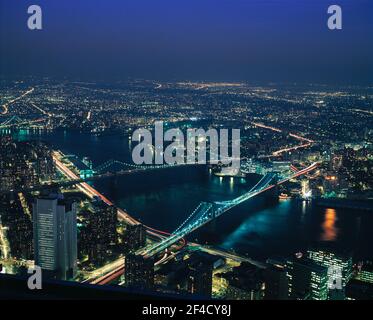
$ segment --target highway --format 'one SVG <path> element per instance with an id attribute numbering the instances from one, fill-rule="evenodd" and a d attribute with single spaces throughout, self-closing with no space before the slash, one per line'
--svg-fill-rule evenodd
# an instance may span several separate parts
<path id="1" fill-rule="evenodd" d="M 88 197 L 92 198 L 97 197 L 101 199 L 105 203 L 110 206 L 115 205 L 111 201 L 102 194 L 85 182 L 77 184 L 78 189 L 85 193 Z M 71 179 L 75 180 L 79 180 L 79 177 L 71 170 L 59 160 L 62 156 L 59 152 L 53 151 L 52 156 L 58 170 L 66 176 Z M 119 219 L 124 220 L 128 224 L 133 225 L 142 223 L 135 219 L 122 209 L 118 207 L 117 211 Z M 145 225 L 143 226 L 147 229 L 147 233 L 159 239 L 162 239 L 166 237 L 170 236 L 170 234 L 164 231 L 158 230 L 154 228 Z"/>
<path id="2" fill-rule="evenodd" d="M 9 111 L 9 105 L 21 99 L 34 91 L 34 88 L 31 88 L 31 89 L 25 92 L 20 96 L 16 98 L 15 98 L 8 102 L 2 105 L 3 111 L 0 113 L 3 115 L 7 114 Z"/>
<path id="3" fill-rule="evenodd" d="M 101 285 L 107 284 L 116 279 L 124 273 L 124 259 L 121 258 L 105 266 L 94 271 L 85 282 Z M 264 265 L 248 258 L 240 257 L 230 253 L 199 245 L 199 244 L 190 243 L 188 245 L 195 248 L 197 247 L 206 252 L 231 259 L 237 261 L 245 261 L 261 267 Z M 91 198 L 97 197 L 99 198 L 108 205 L 113 205 L 113 203 L 103 195 L 85 182 L 76 185 L 84 193 Z M 60 161 L 62 154 L 54 151 L 52 155 L 55 162 L 57 169 L 70 179 L 79 179 L 75 173 Z M 145 225 L 148 235 L 160 240 L 171 239 L 175 235 L 146 226 Z M 135 219 L 122 209 L 118 208 L 118 218 L 125 221 L 129 224 L 139 224 L 140 222 Z M 315 163 L 310 166 L 297 172 L 290 177 L 279 182 L 280 184 L 297 177 L 310 171 L 317 167 L 318 163 Z M 154 265 L 158 265 L 166 262 L 173 257 L 174 254 L 167 251 L 166 250 L 164 256 Z M 182 236 L 173 242 L 182 241 L 181 245 L 175 250 L 179 250 L 186 245 L 186 243 Z M 266 188 L 254 193 L 256 194 L 266 191 L 274 187 L 276 185 L 271 185 Z"/>
<path id="4" fill-rule="evenodd" d="M 212 255 L 216 255 L 220 257 L 222 257 L 239 262 L 247 262 L 258 267 L 263 269 L 267 267 L 266 266 L 265 264 L 250 258 L 244 257 L 221 250 L 214 248 L 213 248 L 206 246 L 200 246 L 200 250 L 207 253 Z M 189 244 L 189 246 L 193 246 L 196 244 Z"/>
<path id="5" fill-rule="evenodd" d="M 285 152 L 293 151 L 301 148 L 305 148 L 310 146 L 312 144 L 310 143 L 305 143 L 307 144 L 303 144 L 292 147 L 284 148 L 276 151 L 272 153 L 272 156 L 277 156 Z"/>
<path id="6" fill-rule="evenodd" d="M 268 156 L 263 156 L 266 157 L 276 157 L 285 152 L 293 151 L 301 148 L 305 148 L 311 146 L 315 141 L 312 140 L 293 133 L 291 133 L 287 134 L 291 137 L 303 142 L 306 142 L 299 145 L 292 147 L 283 148 L 279 150 L 273 152 L 272 154 Z M 273 127 L 265 125 L 260 123 L 252 122 L 254 126 L 270 130 L 276 132 L 281 133 L 284 131 L 283 130 Z"/>
<path id="7" fill-rule="evenodd" d="M 52 117 L 53 115 L 53 114 L 46 111 L 36 105 L 37 104 L 31 103 L 32 106 L 43 114 L 49 117 Z"/>
<path id="8" fill-rule="evenodd" d="M 124 259 L 122 258 L 106 266 L 101 269 L 97 269 L 88 280 L 83 281 L 93 284 L 101 285 L 105 285 L 109 284 L 124 274 Z M 262 269 L 266 268 L 266 264 L 249 258 L 230 253 L 229 252 L 198 244 L 194 243 L 188 243 L 188 248 L 194 249 L 198 249 L 209 254 L 232 260 L 238 262 L 246 262 L 256 266 Z M 175 257 L 175 252 L 166 252 L 160 260 L 155 263 L 155 267 L 156 266 L 166 263 Z"/>
<path id="9" fill-rule="evenodd" d="M 122 275 L 124 274 L 124 261 L 122 266 L 117 268 L 111 272 L 89 283 L 92 283 L 90 284 L 102 285 L 106 285 L 118 278 Z"/>
<path id="10" fill-rule="evenodd" d="M 89 273 L 89 277 L 81 283 L 86 283 L 99 284 L 99 282 L 103 280 L 108 274 L 112 274 L 112 272 L 124 267 L 124 258 L 122 257 L 108 264 Z"/>
<path id="11" fill-rule="evenodd" d="M 85 182 L 82 182 L 77 184 L 78 189 L 82 191 L 85 194 L 92 199 L 96 197 L 100 198 L 103 202 L 110 206 L 115 205 L 111 201 L 102 194 Z M 80 180 L 78 176 L 75 173 L 59 160 L 61 158 L 61 154 L 55 151 L 51 154 L 58 170 L 62 173 L 69 178 L 73 180 Z M 132 225 L 140 223 L 140 222 L 133 218 L 123 210 L 118 208 L 118 217 L 123 220 Z"/>
<path id="12" fill-rule="evenodd" d="M 55 153 L 56 157 L 54 157 L 58 170 L 62 172 L 70 180 L 64 181 L 50 181 L 47 183 L 32 186 L 28 188 L 24 188 L 9 190 L 0 188 L 0 194 L 5 194 L 10 192 L 15 193 L 24 192 L 24 193 L 36 191 L 46 190 L 54 188 L 62 187 L 66 187 L 76 185 L 81 185 L 85 188 L 87 184 L 83 184 L 86 182 L 93 181 L 115 177 L 119 176 L 130 175 L 136 173 L 144 172 L 150 170 L 163 170 L 169 168 L 175 168 L 185 166 L 198 166 L 204 164 L 181 164 L 158 166 L 152 166 L 136 167 L 131 169 L 114 172 L 108 172 L 98 175 L 96 174 L 90 177 L 81 178 L 64 165 L 59 159 L 62 159 L 62 156 L 58 156 L 59 152 Z M 92 191 L 97 192 L 92 187 Z"/>
<path id="13" fill-rule="evenodd" d="M 275 132 L 281 133 L 283 131 L 277 128 L 265 125 L 260 123 L 252 122 L 252 123 L 254 126 L 266 129 L 268 129 Z"/>
<path id="14" fill-rule="evenodd" d="M 6 235 L 6 229 L 1 223 L 0 225 L 0 249 L 1 257 L 6 260 L 7 258 L 8 260 L 10 250 L 9 248 L 9 244 Z"/>
<path id="15" fill-rule="evenodd" d="M 84 182 L 77 184 L 77 187 L 83 192 L 91 198 L 98 197 L 108 205 L 112 205 L 114 204 L 103 195 L 97 191 L 88 184 Z M 61 172 L 66 176 L 71 179 L 75 180 L 79 180 L 79 177 L 71 170 L 59 160 L 57 152 L 53 152 L 52 155 L 54 161 L 58 170 Z"/>
<path id="16" fill-rule="evenodd" d="M 202 246 L 198 244 L 193 243 L 189 243 L 188 247 L 194 248 L 198 248 L 201 250 L 210 254 L 219 256 L 233 260 L 239 262 L 247 262 L 256 266 L 260 268 L 265 268 L 265 264 L 262 263 L 249 258 L 238 256 L 234 254 L 224 251 L 216 249 L 206 246 Z M 102 285 L 108 284 L 119 277 L 124 273 L 124 265 L 116 267 L 113 263 L 112 270 L 108 273 L 103 275 L 90 282 L 92 283 Z M 161 240 L 165 240 L 167 245 L 163 246 L 162 241 L 158 244 L 161 246 L 161 251 L 165 250 L 165 254 L 160 260 L 155 263 L 155 265 L 159 265 L 165 263 L 174 257 L 175 254 L 167 251 L 167 247 L 173 244 L 170 242 L 176 242 L 185 235 L 173 235 L 167 234 L 170 236 Z M 296 172 L 291 176 L 278 182 L 280 184 L 284 183 L 292 179 L 296 178 L 313 170 L 319 165 L 315 162 L 308 167 L 303 169 Z M 278 184 L 275 184 L 267 187 L 254 192 L 250 193 L 250 197 L 261 193 L 273 188 Z M 240 202 L 247 200 L 248 197 L 245 194 L 240 197 Z"/>
<path id="17" fill-rule="evenodd" d="M 123 258 L 96 270 L 91 276 L 90 279 L 93 279 L 91 283 L 101 284 L 105 284 L 107 279 L 113 274 L 117 274 L 120 269 L 123 274 L 124 269 L 123 266 L 124 262 Z M 98 197 L 105 203 L 110 206 L 114 204 L 107 198 L 102 194 L 88 184 L 84 182 L 77 184 L 78 189 L 91 198 Z M 62 154 L 58 152 L 54 151 L 52 154 L 53 159 L 58 170 L 62 173 L 67 177 L 75 180 L 79 178 L 75 173 L 59 160 L 62 158 Z M 156 239 L 161 240 L 165 239 L 171 235 L 170 233 L 152 228 L 148 226 L 144 225 L 149 236 Z M 140 222 L 132 217 L 126 212 L 123 209 L 117 208 L 118 219 L 122 220 L 131 225 L 140 224 Z M 175 250 L 179 250 L 186 245 L 186 241 L 184 239 L 180 239 L 181 243 Z M 158 263 L 162 263 L 164 260 L 157 262 Z"/>

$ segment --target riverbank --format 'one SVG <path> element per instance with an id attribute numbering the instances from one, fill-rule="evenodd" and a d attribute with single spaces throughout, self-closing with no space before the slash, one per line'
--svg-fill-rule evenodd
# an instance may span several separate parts
<path id="1" fill-rule="evenodd" d="M 371 213 L 373 213 L 373 200 L 368 199 L 366 200 L 341 199 L 337 198 L 333 198 L 329 199 L 320 198 L 315 200 L 316 204 L 321 207 L 332 208 L 336 208 L 347 209 L 356 210 L 367 211 Z"/>

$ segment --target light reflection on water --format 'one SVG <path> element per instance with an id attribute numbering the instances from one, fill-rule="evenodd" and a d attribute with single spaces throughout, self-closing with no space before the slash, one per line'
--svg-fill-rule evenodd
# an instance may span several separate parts
<path id="1" fill-rule="evenodd" d="M 221 246 L 226 249 L 232 249 L 240 245 L 240 243 L 244 242 L 249 246 L 259 248 L 265 245 L 266 239 L 272 237 L 274 238 L 279 237 L 288 232 L 287 226 L 288 222 L 288 217 L 291 205 L 291 201 L 288 201 L 279 203 L 277 207 L 261 210 L 255 214 L 249 216 L 232 232 L 225 238 Z"/>
<path id="2" fill-rule="evenodd" d="M 338 234 L 338 229 L 336 226 L 337 217 L 336 210 L 331 208 L 327 208 L 325 212 L 325 219 L 322 225 L 322 230 L 323 232 L 321 236 L 321 240 L 324 241 L 332 241 L 336 239 Z"/>
<path id="3" fill-rule="evenodd" d="M 251 256 L 267 257 L 274 254 L 285 255 L 304 250 L 313 242 L 322 240 L 333 243 L 342 248 L 353 243 L 356 256 L 372 258 L 371 252 L 373 217 L 372 213 L 360 213 L 345 209 L 325 209 L 316 205 L 313 201 L 308 202 L 295 200 L 273 203 L 262 197 L 256 197 L 220 217 L 215 224 L 201 230 L 201 234 L 207 231 L 214 236 L 208 243 Z M 248 191 L 256 178 L 234 179 L 213 176 L 211 171 L 206 176 L 197 171 L 184 169 L 176 172 L 171 170 L 144 176 L 122 177 L 117 179 L 97 181 L 95 185 L 119 206 L 125 208 L 135 217 L 147 224 L 165 230 L 172 231 L 196 208 L 200 201 L 218 201 L 232 199 Z M 19 140 L 40 139 L 51 143 L 51 145 L 67 154 L 76 154 L 81 158 L 88 155 L 96 166 L 110 159 L 115 159 L 127 162 L 131 160 L 127 136 L 114 135 L 98 136 L 65 130 L 53 132 L 18 132 L 15 138 Z M 8 131 L 2 133 L 8 135 Z"/>

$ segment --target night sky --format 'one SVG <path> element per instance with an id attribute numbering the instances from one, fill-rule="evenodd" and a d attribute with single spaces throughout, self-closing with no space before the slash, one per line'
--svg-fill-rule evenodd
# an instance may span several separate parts
<path id="1" fill-rule="evenodd" d="M 28 0 L 0 0 L 0 66 L 1 76 L 10 77 L 25 75 L 39 75 L 97 80 L 125 79 L 129 77 L 166 80 L 203 80 L 265 82 L 313 82 L 357 84 L 373 84 L 373 0 Z M 39 4 L 43 10 L 43 31 L 30 31 L 27 27 L 27 7 L 32 4 Z M 343 30 L 331 31 L 327 28 L 327 7 L 333 4 L 340 4 L 343 10 Z"/>

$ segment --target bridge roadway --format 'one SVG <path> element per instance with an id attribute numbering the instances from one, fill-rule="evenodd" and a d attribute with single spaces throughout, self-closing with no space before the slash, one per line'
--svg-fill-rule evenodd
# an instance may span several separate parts
<path id="1" fill-rule="evenodd" d="M 211 247 L 193 243 L 188 243 L 188 247 L 192 248 L 198 248 L 198 249 L 213 255 L 224 257 L 235 261 L 242 262 L 244 261 L 254 265 L 260 268 L 265 268 L 264 264 L 249 258 L 240 256 L 223 250 L 219 250 Z M 100 277 L 96 275 L 90 279 L 87 279 L 86 282 L 101 285 L 105 285 L 110 283 L 121 276 L 124 272 L 124 261 L 122 257 L 121 259 L 113 263 L 110 268 L 110 272 L 106 273 L 102 272 Z M 318 163 L 315 163 L 310 166 L 293 174 L 293 175 L 278 182 L 279 185 L 289 180 L 309 172 L 317 167 Z M 166 249 L 159 249 L 157 244 L 156 247 L 158 248 L 157 252 L 165 251 L 165 254 L 154 265 L 159 265 L 164 263 L 171 259 L 175 254 Z M 272 179 L 271 175 L 270 175 L 260 180 L 251 190 L 267 185 Z M 250 190 L 249 192 L 233 200 L 229 201 L 232 205 L 235 201 L 241 203 L 249 198 Z M 264 192 L 275 187 L 276 184 L 265 187 L 256 194 Z M 163 241 L 171 238 L 173 243 L 177 243 L 177 241 L 172 234 L 170 238 L 163 237 Z M 233 207 L 230 206 L 226 211 Z M 169 243 L 167 247 L 173 244 Z M 99 274 L 101 271 L 97 270 Z M 176 231 L 181 228 L 179 227 Z"/>
<path id="2" fill-rule="evenodd" d="M 152 246 L 139 251 L 138 254 L 141 254 L 147 257 L 155 256 L 186 236 L 190 233 L 206 224 L 212 220 L 218 217 L 232 208 L 249 199 L 269 190 L 290 180 L 305 174 L 315 169 L 319 164 L 315 162 L 308 167 L 297 172 L 277 182 L 270 184 L 275 177 L 275 174 L 270 173 L 265 176 L 248 192 L 241 196 L 229 201 L 209 203 L 201 203 L 192 215 L 195 214 L 195 218 L 188 224 L 184 222 L 180 227 L 173 232 L 171 236 Z"/>
<path id="3" fill-rule="evenodd" d="M 107 284 L 124 273 L 123 258 L 107 266 L 101 274 L 100 270 L 89 279 L 85 281 L 98 284 Z M 114 205 L 111 201 L 88 184 L 84 182 L 78 184 L 79 189 L 90 197 L 98 197 L 108 205 Z M 60 156 L 59 152 L 54 152 L 53 156 L 57 169 L 70 179 L 77 180 L 81 180 L 70 169 L 59 160 Z M 255 264 L 256 262 L 250 260 L 250 259 L 239 257 L 230 253 L 222 252 L 218 252 L 214 249 L 209 248 L 191 243 L 188 245 L 196 246 L 212 254 L 225 256 L 232 259 L 237 260 L 238 258 Z M 145 226 L 149 236 L 163 241 L 166 239 L 174 237 L 169 233 L 151 228 L 152 227 Z M 138 224 L 139 222 L 122 209 L 118 208 L 118 218 L 125 221 L 130 224 Z M 314 164 L 309 167 L 298 172 L 291 177 L 283 180 L 279 183 L 283 183 L 286 181 L 312 170 L 318 164 Z M 158 264 L 164 263 L 170 256 L 167 250 L 165 254 L 157 263 Z M 185 246 L 186 242 L 182 237 L 178 240 L 182 241 L 181 247 Z M 174 244 L 179 241 L 173 238 L 173 244 Z M 169 243 L 168 247 L 173 245 Z M 107 274 L 102 275 L 103 272 Z M 98 276 L 99 273 L 102 276 Z M 106 273 L 107 269 L 109 272 Z M 244 195 L 240 197 L 246 196 Z"/>
<path id="4" fill-rule="evenodd" d="M 13 127 L 21 127 L 25 125 L 25 126 L 30 127 L 34 124 L 42 122 L 46 120 L 47 119 L 41 118 L 40 118 L 33 120 L 22 120 L 15 116 L 2 123 L 0 123 L 0 129 L 5 129 Z M 36 125 L 33 126 L 36 127 Z"/>
<path id="5" fill-rule="evenodd" d="M 87 280 L 87 282 L 101 284 L 103 281 L 102 277 L 105 279 L 110 278 L 114 272 L 118 277 L 118 270 L 123 274 L 124 269 L 120 259 L 118 267 L 118 260 L 108 266 L 105 266 L 105 270 L 112 270 L 107 274 L 101 277 L 97 277 L 94 272 L 92 279 Z M 102 194 L 85 182 L 77 184 L 78 189 L 91 198 L 98 197 L 105 203 L 110 206 L 114 204 L 107 198 Z M 58 170 L 68 178 L 78 180 L 77 175 L 63 163 L 59 160 L 62 155 L 58 152 L 53 152 L 52 155 L 53 159 Z M 152 228 L 148 226 L 144 225 L 144 226 L 149 237 L 159 240 L 163 240 L 172 234 Z M 134 225 L 140 223 L 121 208 L 117 208 L 117 214 L 119 219 L 124 221 L 128 224 Z M 180 239 L 181 244 L 175 250 L 179 250 L 186 245 L 185 239 Z M 100 274 L 100 270 L 98 273 Z"/>
<path id="6" fill-rule="evenodd" d="M 66 181 L 52 181 L 48 183 L 32 186 L 28 188 L 15 189 L 11 190 L 0 190 L 0 194 L 3 194 L 11 192 L 13 193 L 24 192 L 29 192 L 45 190 L 61 187 L 67 187 L 75 185 L 79 185 L 83 184 L 85 187 L 86 182 L 90 182 L 103 179 L 143 172 L 151 170 L 154 171 L 158 170 L 162 170 L 170 168 L 175 168 L 187 166 L 201 166 L 205 164 L 201 164 L 195 163 L 191 164 L 187 163 L 183 164 L 168 165 L 156 166 L 135 166 L 131 169 L 114 172 L 108 172 L 101 174 L 95 175 L 91 177 L 83 178 L 79 177 L 58 159 L 60 158 L 54 155 L 53 158 L 59 171 L 60 171 L 70 179 Z"/>
<path id="7" fill-rule="evenodd" d="M 115 204 L 112 202 L 102 194 L 85 182 L 76 184 L 79 190 L 80 190 L 91 198 L 97 197 L 101 199 L 105 203 L 110 206 Z M 52 156 L 58 170 L 62 173 L 67 177 L 74 180 L 80 180 L 75 173 L 59 160 L 59 153 L 53 151 Z M 140 222 L 135 219 L 122 209 L 118 208 L 118 217 L 122 220 L 126 221 L 129 224 L 140 224 Z M 169 235 L 168 233 L 146 226 L 145 226 L 150 234 L 154 236 L 160 237 L 161 234 L 163 237 Z"/>
<path id="8" fill-rule="evenodd" d="M 99 269 L 95 271 L 93 275 L 88 279 L 83 282 L 88 283 L 99 285 L 105 285 L 109 284 L 124 274 L 124 258 L 120 258 L 111 264 L 105 266 L 103 270 Z M 208 246 L 189 242 L 186 246 L 191 249 L 197 249 L 207 253 L 213 255 L 226 258 L 240 263 L 242 262 L 246 262 L 256 266 L 257 267 L 262 269 L 267 268 L 265 264 L 258 261 L 222 250 L 218 249 Z M 175 253 L 166 252 L 160 260 L 155 263 L 155 267 L 156 266 L 163 264 L 167 262 L 175 257 Z"/>

